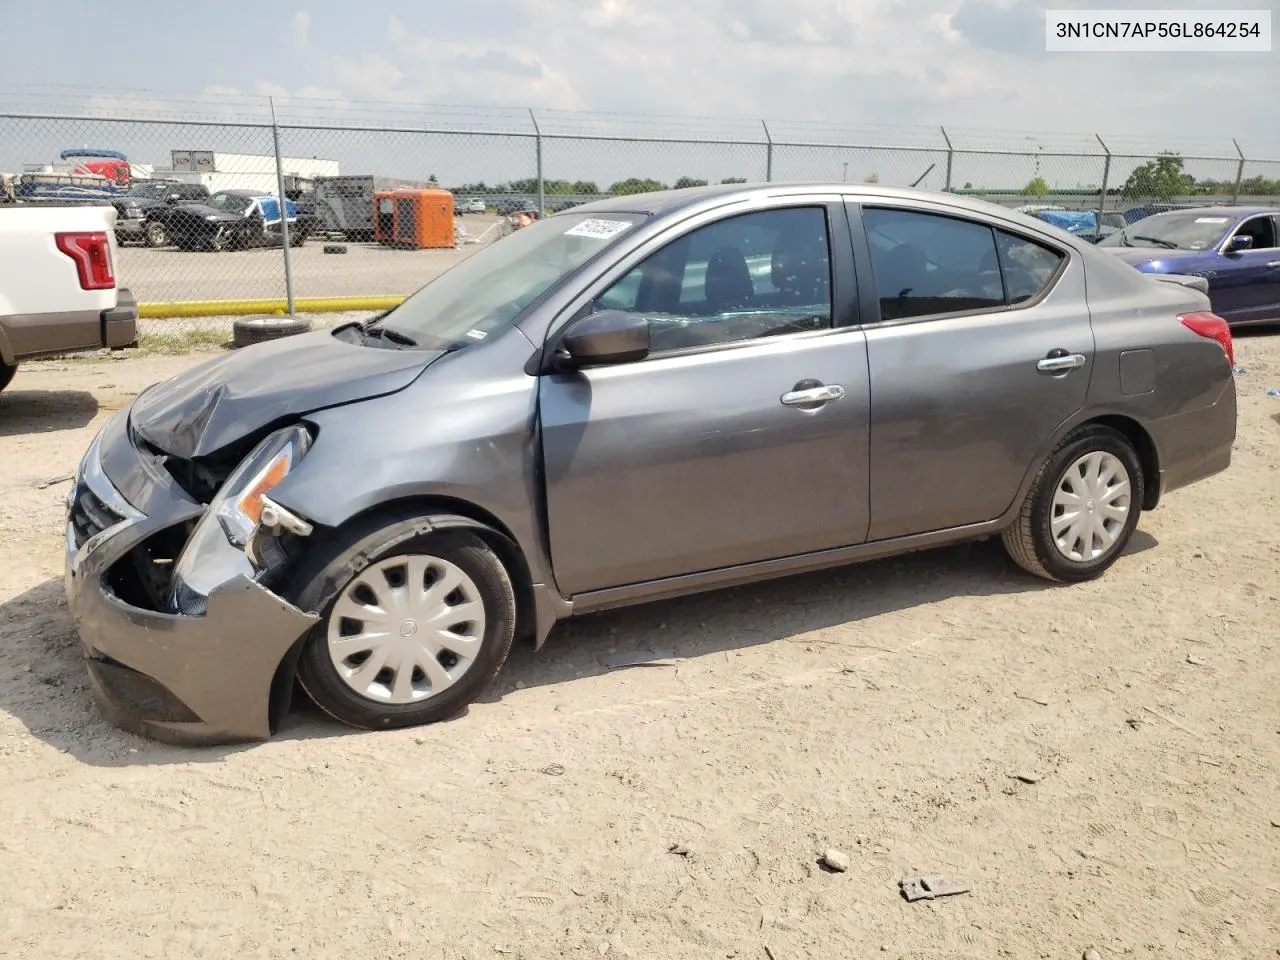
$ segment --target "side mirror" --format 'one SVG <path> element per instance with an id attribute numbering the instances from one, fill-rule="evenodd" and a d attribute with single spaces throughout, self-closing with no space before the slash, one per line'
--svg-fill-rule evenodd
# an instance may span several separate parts
<path id="1" fill-rule="evenodd" d="M 1253 245 L 1253 236 L 1238 234 L 1231 238 L 1228 247 L 1228 252 L 1237 252 L 1252 249 Z"/>
<path id="2" fill-rule="evenodd" d="M 578 367 L 624 363 L 646 359 L 650 351 L 650 328 L 648 319 L 637 314 L 616 310 L 604 310 L 587 316 L 573 324 L 562 338 L 561 346 L 571 366 Z"/>

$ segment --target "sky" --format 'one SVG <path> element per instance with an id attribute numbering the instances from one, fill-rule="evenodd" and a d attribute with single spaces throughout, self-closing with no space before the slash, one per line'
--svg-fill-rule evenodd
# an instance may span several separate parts
<path id="1" fill-rule="evenodd" d="M 1113 151 L 1150 152 L 1165 146 L 1189 152 L 1232 153 L 1232 137 L 1251 155 L 1280 156 L 1279 42 L 1271 53 L 1161 54 L 1045 53 L 1044 7 L 1206 8 L 1213 2 L 966 0 L 407 0 L 242 0 L 149 7 L 0 0 L 6 54 L 0 61 L 0 110 L 246 116 L 262 109 L 256 95 L 274 95 L 283 115 L 329 116 L 336 125 L 379 118 L 388 124 L 528 130 L 527 107 L 542 111 L 544 132 L 581 132 L 607 124 L 635 136 L 667 131 L 760 138 L 758 118 L 766 118 L 783 139 L 817 139 L 829 123 L 861 131 L 854 139 L 928 146 L 936 152 L 901 155 L 790 150 L 776 160 L 782 175 L 879 176 L 883 183 L 913 178 L 939 158 L 941 124 L 963 145 L 1050 151 L 1071 145 L 1098 152 L 1092 132 L 1104 133 Z M 531 175 L 527 142 L 449 138 L 424 147 L 412 139 L 318 131 L 298 138 L 284 152 L 341 156 L 348 163 L 381 163 L 393 175 L 421 175 L 423 163 L 444 178 L 481 179 Z M 546 175 L 571 178 L 634 175 L 690 175 L 763 177 L 764 151 L 752 148 L 654 148 L 589 142 L 547 144 Z M 10 155 L 102 133 L 158 157 L 179 146 L 235 149 L 225 132 L 185 130 L 179 145 L 170 129 L 6 129 L 0 118 L 0 170 L 44 157 Z M 1039 172 L 1062 186 L 1098 181 L 1098 163 L 1057 159 L 1009 165 L 987 157 L 954 174 L 956 184 Z M 1269 9 L 1280 25 L 1280 0 L 1238 0 L 1228 5 Z M 256 135 L 240 131 L 246 150 L 259 151 Z M 662 115 L 662 122 L 601 114 Z M 1228 163 L 1201 175 L 1231 176 Z M 922 185 L 941 187 L 939 168 Z M 742 118 L 719 123 L 692 118 Z"/>

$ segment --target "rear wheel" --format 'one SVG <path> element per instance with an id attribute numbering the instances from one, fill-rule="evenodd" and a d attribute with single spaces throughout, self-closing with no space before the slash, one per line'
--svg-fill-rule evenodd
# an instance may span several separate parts
<path id="1" fill-rule="evenodd" d="M 1081 582 L 1099 577 L 1123 552 L 1137 526 L 1144 497 L 1144 478 L 1139 457 L 1127 437 L 1108 427 L 1091 424 L 1071 433 L 1057 446 L 1044 463 L 1014 523 L 1003 532 L 1003 542 L 1011 558 L 1024 569 L 1037 576 L 1058 582 Z"/>
<path id="2" fill-rule="evenodd" d="M 17 364 L 6 364 L 0 361 L 0 391 L 7 387 L 12 380 L 16 372 L 17 368 Z"/>
<path id="3" fill-rule="evenodd" d="M 431 530 L 429 519 L 411 518 L 356 532 L 335 542 L 312 565 L 297 596 L 303 609 L 320 611 L 321 619 L 305 642 L 297 668 L 300 682 L 319 707 L 342 722 L 366 729 L 410 727 L 449 718 L 475 699 L 494 679 L 508 655 L 515 633 L 515 599 L 513 586 L 499 558 L 476 534 L 460 530 Z"/>

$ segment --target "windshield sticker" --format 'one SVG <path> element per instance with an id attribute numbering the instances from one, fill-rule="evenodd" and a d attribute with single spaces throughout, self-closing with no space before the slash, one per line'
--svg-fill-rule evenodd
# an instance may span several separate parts
<path id="1" fill-rule="evenodd" d="M 1222 224 L 1227 223 L 1229 218 L 1225 217 L 1199 217 L 1194 221 L 1197 223 L 1212 224 Z"/>
<path id="2" fill-rule="evenodd" d="M 610 239 L 632 226 L 630 222 L 600 219 L 586 219 L 573 227 L 565 231 L 565 236 L 573 236 L 604 240 Z"/>

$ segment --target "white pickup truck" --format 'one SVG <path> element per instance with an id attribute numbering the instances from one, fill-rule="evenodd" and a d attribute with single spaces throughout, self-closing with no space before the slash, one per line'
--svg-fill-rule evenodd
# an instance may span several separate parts
<path id="1" fill-rule="evenodd" d="M 123 348 L 137 342 L 137 304 L 130 291 L 118 287 L 115 269 L 117 248 L 114 230 L 117 212 L 109 206 L 0 203 L 0 390 L 12 380 L 18 362 L 37 357 L 101 348 Z"/>

